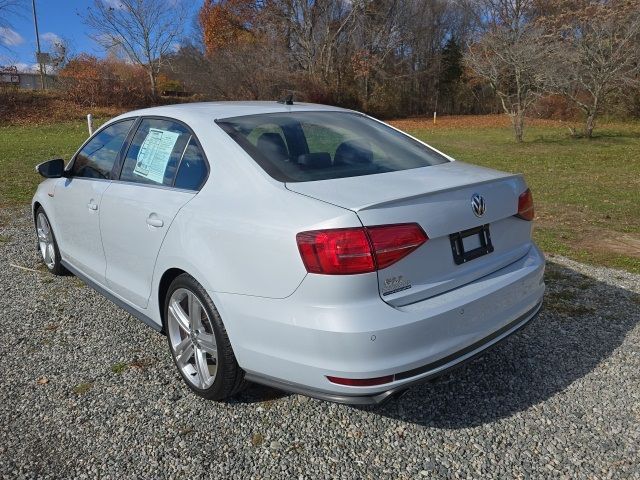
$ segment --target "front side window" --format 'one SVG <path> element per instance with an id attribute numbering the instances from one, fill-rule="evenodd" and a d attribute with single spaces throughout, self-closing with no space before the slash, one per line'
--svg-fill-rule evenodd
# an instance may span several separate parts
<path id="1" fill-rule="evenodd" d="M 71 175 L 77 177 L 104 179 L 109 179 L 111 171 L 123 145 L 129 131 L 136 119 L 130 119 L 115 123 L 105 128 L 101 131 L 84 146 L 76 156 L 71 169 Z"/>
<path id="2" fill-rule="evenodd" d="M 316 112 L 272 113 L 222 119 L 217 122 L 261 167 L 275 179 L 284 182 L 301 182 L 367 175 L 424 167 L 449 162 L 446 157 L 405 135 L 381 123 L 357 113 L 320 111 Z"/>
<path id="3" fill-rule="evenodd" d="M 159 185 L 196 190 L 200 188 L 202 181 L 206 176 L 207 169 L 206 164 L 197 144 L 188 128 L 177 122 L 166 119 L 143 119 L 134 136 L 127 153 L 119 180 L 152 185 Z"/>

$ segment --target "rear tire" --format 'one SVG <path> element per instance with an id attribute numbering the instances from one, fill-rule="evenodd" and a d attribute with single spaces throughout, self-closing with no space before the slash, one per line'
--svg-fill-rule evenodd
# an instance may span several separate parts
<path id="1" fill-rule="evenodd" d="M 164 309 L 165 329 L 170 351 L 177 369 L 187 386 L 199 396 L 212 400 L 223 400 L 239 392 L 245 386 L 244 371 L 239 367 L 221 317 L 211 299 L 204 289 L 194 278 L 187 274 L 181 274 L 170 284 L 165 300 Z"/>
<path id="2" fill-rule="evenodd" d="M 65 267 L 61 264 L 61 258 L 57 242 L 54 233 L 47 215 L 42 207 L 38 207 L 35 216 L 36 232 L 38 244 L 38 248 L 42 261 L 50 272 L 56 275 L 66 275 L 68 272 Z"/>

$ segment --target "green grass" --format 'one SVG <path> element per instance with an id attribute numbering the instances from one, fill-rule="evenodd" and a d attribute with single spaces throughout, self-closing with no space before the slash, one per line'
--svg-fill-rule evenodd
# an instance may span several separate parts
<path id="1" fill-rule="evenodd" d="M 569 137 L 566 129 L 559 126 L 532 126 L 527 129 L 524 144 L 515 144 L 510 129 L 501 127 L 471 128 L 421 128 L 409 130 L 411 134 L 462 161 L 511 172 L 523 173 L 533 192 L 538 217 L 534 235 L 537 242 L 547 252 L 569 256 L 580 261 L 621 268 L 640 274 L 640 253 L 637 249 L 640 244 L 640 210 L 637 205 L 640 200 L 640 122 L 602 126 L 594 139 L 577 139 Z M 621 247 L 619 240 L 622 234 L 636 247 Z"/>
<path id="2" fill-rule="evenodd" d="M 121 374 L 125 372 L 129 367 L 129 365 L 125 362 L 117 362 L 111 366 L 111 371 L 116 374 Z"/>
<path id="3" fill-rule="evenodd" d="M 4 206 L 28 203 L 31 198 L 41 178 L 33 169 L 37 164 L 50 159 L 61 158 L 67 161 L 75 152 L 88 135 L 86 123 L 82 122 L 70 122 L 35 126 L 0 126 L 0 169 L 2 173 L 0 180 L 0 205 Z M 105 120 L 95 122 L 96 127 Z"/>
<path id="4" fill-rule="evenodd" d="M 73 387 L 73 392 L 78 395 L 82 395 L 86 393 L 92 388 L 93 384 L 90 382 L 83 382 Z"/>
<path id="5" fill-rule="evenodd" d="M 534 194 L 537 216 L 535 239 L 546 252 L 565 255 L 580 261 L 616 267 L 640 273 L 640 261 L 637 250 L 640 238 L 640 122 L 620 123 L 600 126 L 594 139 L 576 139 L 568 137 L 568 131 L 563 124 L 527 126 L 524 144 L 516 144 L 508 127 L 492 125 L 479 127 L 477 119 L 466 126 L 464 118 L 448 126 L 431 127 L 430 122 L 412 122 L 409 132 L 460 160 L 507 171 L 524 173 Z M 87 136 L 86 124 L 82 121 L 35 126 L 0 126 L 0 206 L 22 205 L 28 202 L 41 178 L 34 171 L 34 166 L 44 160 L 61 157 L 67 161 Z"/>

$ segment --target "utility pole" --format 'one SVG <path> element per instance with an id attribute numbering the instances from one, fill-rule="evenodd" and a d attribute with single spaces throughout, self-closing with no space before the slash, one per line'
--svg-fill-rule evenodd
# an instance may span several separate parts
<path id="1" fill-rule="evenodd" d="M 37 44 L 37 54 L 36 58 L 39 64 L 40 75 L 41 79 L 41 89 L 44 90 L 45 88 L 45 75 L 44 66 L 42 60 L 42 54 L 40 44 L 38 25 L 37 20 L 35 0 L 32 0 L 32 4 L 34 23 L 36 40 Z"/>

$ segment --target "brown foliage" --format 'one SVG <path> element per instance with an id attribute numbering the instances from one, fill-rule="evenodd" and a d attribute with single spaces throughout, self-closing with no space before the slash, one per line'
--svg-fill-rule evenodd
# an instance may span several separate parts
<path id="1" fill-rule="evenodd" d="M 199 12 L 198 19 L 203 35 L 203 40 L 207 54 L 211 55 L 222 48 L 234 45 L 250 43 L 254 38 L 254 34 L 248 27 L 255 19 L 257 13 L 255 0 L 221 0 L 217 1 L 211 0 L 206 0 Z"/>
<path id="2" fill-rule="evenodd" d="M 543 96 L 535 103 L 530 112 L 532 116 L 550 119 L 570 120 L 574 119 L 578 116 L 578 112 L 575 106 L 564 96 L 555 94 L 552 94 Z"/>
<path id="3" fill-rule="evenodd" d="M 88 55 L 81 55 L 71 60 L 67 64 L 59 73 L 59 80 L 64 93 L 71 101 L 84 106 L 106 106 L 129 107 L 145 105 L 149 102 L 150 96 L 146 73 L 142 67 L 113 59 L 101 59 Z"/>
<path id="4" fill-rule="evenodd" d="M 90 111 L 95 117 L 113 117 L 123 112 L 127 108 L 114 106 L 102 107 L 93 107 L 89 109 L 70 100 L 67 95 L 55 90 L 43 91 L 37 91 L 15 89 L 4 91 L 0 89 L 0 125 L 31 125 L 47 123 L 64 122 L 72 120 L 83 120 Z"/>

